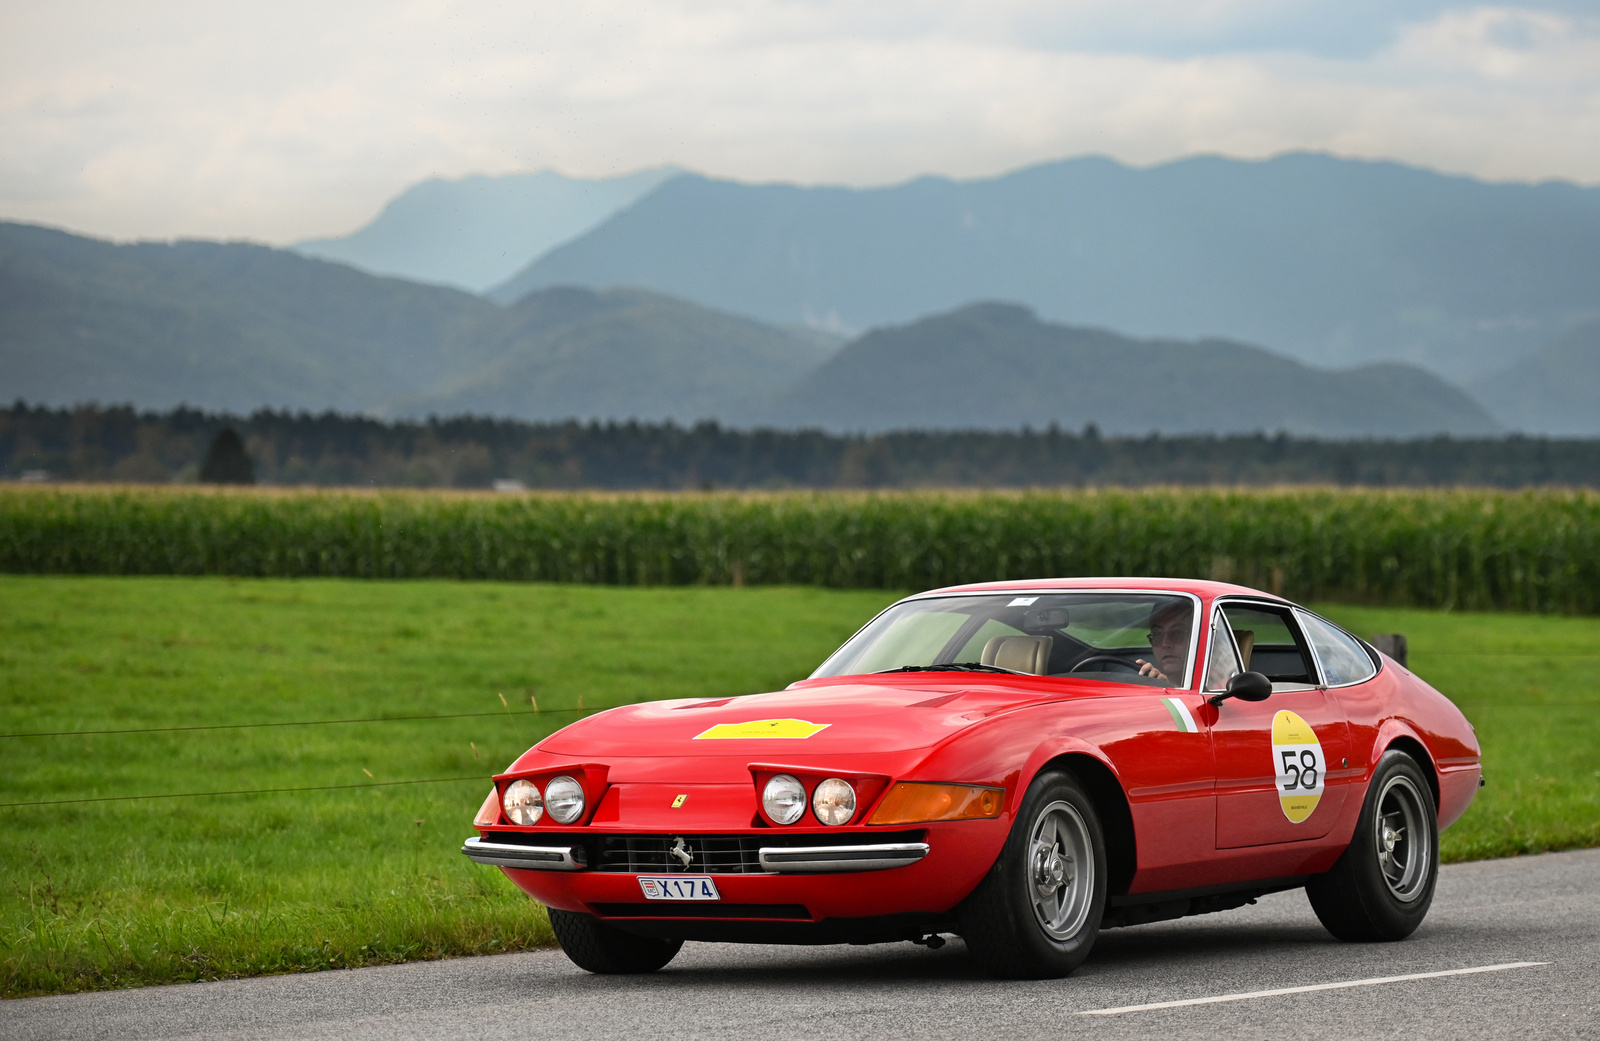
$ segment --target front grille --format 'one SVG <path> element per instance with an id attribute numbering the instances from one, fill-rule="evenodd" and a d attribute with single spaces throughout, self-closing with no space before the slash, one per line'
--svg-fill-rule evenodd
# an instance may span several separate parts
<path id="1" fill-rule="evenodd" d="M 763 872 L 759 862 L 759 849 L 772 841 L 759 836 L 683 836 L 686 852 L 693 857 L 688 865 L 672 852 L 678 841 L 677 836 L 627 836 L 604 836 L 599 839 L 599 855 L 592 868 L 597 871 L 637 873 L 747 874 Z"/>
<path id="2" fill-rule="evenodd" d="M 610 918 L 715 918 L 789 920 L 810 920 L 812 914 L 802 905 L 768 904 L 696 903 L 662 902 L 658 903 L 598 903 L 591 906 L 599 916 Z"/>
<path id="3" fill-rule="evenodd" d="M 823 833 L 813 832 L 797 833 L 772 829 L 744 835 L 681 835 L 692 858 L 687 866 L 671 852 L 681 836 L 657 834 L 614 834 L 533 829 L 522 831 L 494 831 L 484 836 L 487 841 L 515 844 L 576 847 L 574 856 L 591 871 L 642 874 L 764 874 L 759 862 L 759 850 L 764 847 L 802 847 L 917 842 L 923 840 L 923 830 L 872 832 Z"/>

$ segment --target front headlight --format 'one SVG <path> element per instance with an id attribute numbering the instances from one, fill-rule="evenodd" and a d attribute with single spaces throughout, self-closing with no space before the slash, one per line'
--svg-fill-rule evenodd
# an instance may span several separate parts
<path id="1" fill-rule="evenodd" d="M 779 824 L 786 825 L 796 823 L 804 813 L 806 802 L 806 794 L 803 786 L 795 777 L 785 774 L 780 774 L 771 778 L 765 786 L 762 798 L 763 807 L 770 818 Z"/>
<path id="2" fill-rule="evenodd" d="M 812 797 L 812 808 L 818 820 L 827 825 L 838 826 L 846 824 L 853 818 L 856 808 L 856 797 L 853 787 L 847 782 L 838 778 L 828 778 L 818 785 Z"/>
<path id="3" fill-rule="evenodd" d="M 551 780 L 546 786 L 544 796 L 546 804 L 553 819 L 561 824 L 572 824 L 582 816 L 585 804 L 584 792 L 580 784 L 570 776 L 562 775 Z"/>
<path id="4" fill-rule="evenodd" d="M 544 812 L 544 801 L 537 787 L 526 779 L 517 779 L 507 786 L 502 802 L 506 817 L 514 824 L 523 825 L 532 825 L 540 820 Z"/>

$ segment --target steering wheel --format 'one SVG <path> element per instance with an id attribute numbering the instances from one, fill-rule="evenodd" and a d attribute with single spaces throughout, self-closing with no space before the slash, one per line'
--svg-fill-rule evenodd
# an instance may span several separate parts
<path id="1" fill-rule="evenodd" d="M 1121 656 L 1108 654 L 1096 654 L 1082 659 L 1069 668 L 1068 673 L 1083 671 L 1086 665 L 1103 662 L 1115 664 L 1135 673 L 1141 671 L 1138 663 Z"/>

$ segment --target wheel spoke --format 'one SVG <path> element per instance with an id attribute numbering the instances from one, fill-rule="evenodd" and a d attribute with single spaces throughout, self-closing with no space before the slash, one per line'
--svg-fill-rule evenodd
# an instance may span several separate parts
<path id="1" fill-rule="evenodd" d="M 1393 777 L 1385 785 L 1379 796 L 1375 824 L 1376 856 L 1380 870 L 1391 892 L 1405 901 L 1414 898 L 1427 878 L 1430 840 L 1423 801 L 1412 782 L 1403 777 Z"/>
<path id="2" fill-rule="evenodd" d="M 1080 930 L 1088 913 L 1092 887 L 1092 849 L 1088 844 L 1087 830 L 1077 812 L 1069 803 L 1057 802 L 1045 808 L 1034 820 L 1030 834 L 1029 883 L 1033 887 L 1032 900 L 1036 919 L 1047 934 L 1059 940 Z"/>

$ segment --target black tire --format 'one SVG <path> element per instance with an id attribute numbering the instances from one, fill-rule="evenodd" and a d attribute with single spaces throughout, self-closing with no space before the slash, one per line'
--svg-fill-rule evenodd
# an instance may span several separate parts
<path id="1" fill-rule="evenodd" d="M 1106 860 L 1104 835 L 1093 804 L 1070 772 L 1050 771 L 1040 774 L 1026 790 L 1007 841 L 993 868 L 959 909 L 959 929 L 970 951 L 989 975 L 1005 978 L 1036 979 L 1065 977 L 1086 959 L 1097 938 L 1106 900 Z"/>
<path id="2" fill-rule="evenodd" d="M 665 940 L 631 935 L 606 924 L 588 914 L 563 911 L 551 908 L 548 913 L 552 929 L 565 954 L 578 967 L 597 974 L 637 974 L 657 971 L 671 961 L 683 945 L 683 940 Z"/>
<path id="3" fill-rule="evenodd" d="M 1438 821 L 1435 800 L 1422 770 L 1410 755 L 1392 750 L 1385 753 L 1374 772 L 1351 843 L 1331 870 L 1308 881 L 1305 889 L 1317 917 L 1334 937 L 1348 941 L 1397 941 L 1412 934 L 1429 911 L 1438 875 Z"/>

